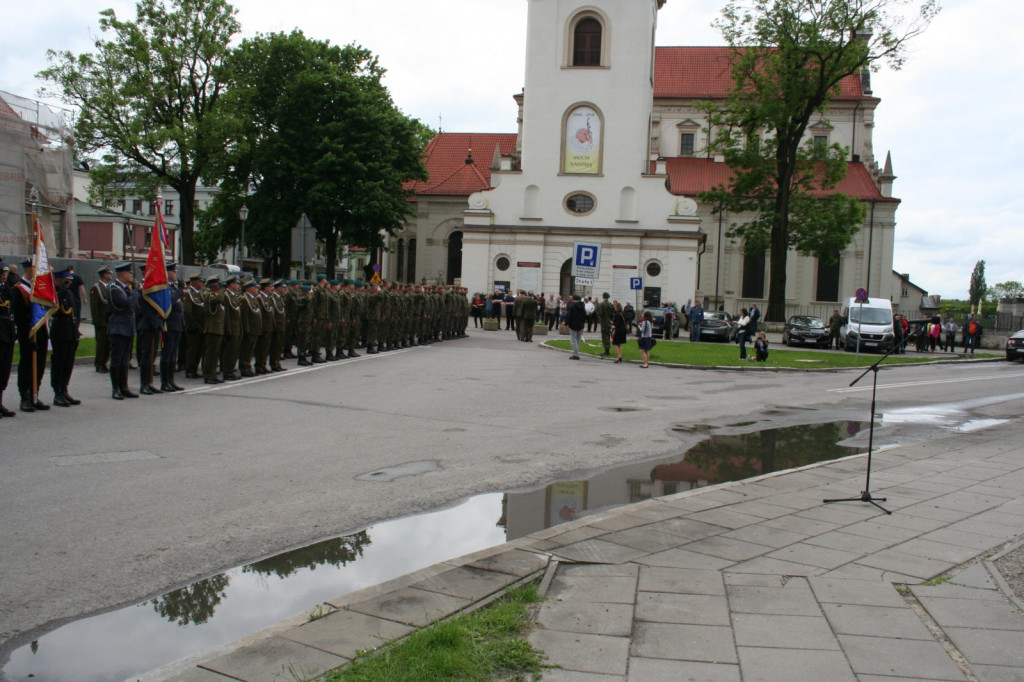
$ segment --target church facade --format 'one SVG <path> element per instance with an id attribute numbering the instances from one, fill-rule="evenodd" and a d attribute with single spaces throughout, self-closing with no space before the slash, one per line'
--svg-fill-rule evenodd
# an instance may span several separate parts
<path id="1" fill-rule="evenodd" d="M 731 85 L 729 47 L 654 47 L 657 18 L 666 0 L 531 0 L 529 4 L 525 88 L 517 97 L 519 130 L 515 135 L 440 133 L 426 150 L 430 179 L 415 186 L 418 216 L 392 241 L 385 271 L 396 279 L 459 282 L 472 291 L 490 291 L 497 287 L 545 292 L 596 294 L 609 290 L 615 299 L 645 306 L 694 299 L 731 312 L 748 303 L 766 301 L 769 255 L 749 256 L 726 233 L 731 223 L 742 222 L 743 216 L 717 215 L 697 200 L 698 193 L 730 178 L 725 162 L 706 153 L 707 124 L 696 103 L 724 99 Z M 824 312 L 863 286 L 873 296 L 891 298 L 897 293 L 891 276 L 897 199 L 892 198 L 892 163 L 876 164 L 871 139 L 877 100 L 866 74 L 848 77 L 826 113 L 809 128 L 808 142 L 838 143 L 850 149 L 848 174 L 836 190 L 863 200 L 868 208 L 863 228 L 834 264 L 793 253 L 788 260 L 787 305 L 793 311 Z"/>

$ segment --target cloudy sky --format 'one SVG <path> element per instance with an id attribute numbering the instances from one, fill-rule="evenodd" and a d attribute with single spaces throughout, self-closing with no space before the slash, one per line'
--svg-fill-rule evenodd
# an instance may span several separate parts
<path id="1" fill-rule="evenodd" d="M 943 0 L 943 10 L 930 29 L 913 44 L 910 58 L 902 71 L 883 71 L 872 78 L 874 94 L 882 99 L 876 117 L 874 148 L 881 161 L 890 150 L 897 177 L 893 193 L 904 201 L 899 209 L 894 267 L 931 293 L 965 299 L 974 262 L 985 259 L 988 284 L 1024 278 L 1022 234 L 1024 225 L 1024 61 L 1024 2 L 1017 0 Z M 375 52 L 388 72 L 387 83 L 400 109 L 434 127 L 463 132 L 516 132 L 514 95 L 523 85 L 527 0 L 391 0 L 385 2 L 302 0 L 235 0 L 244 36 L 299 28 L 309 37 L 340 43 L 356 42 Z M 46 66 L 46 49 L 89 51 L 98 32 L 98 11 L 112 6 L 121 18 L 134 16 L 134 3 L 121 0 L 41 0 L 6 4 L 0 30 L 0 90 L 35 98 L 41 85 L 33 75 Z M 725 0 L 670 0 L 660 12 L 657 45 L 713 45 L 723 43 L 711 24 Z"/>

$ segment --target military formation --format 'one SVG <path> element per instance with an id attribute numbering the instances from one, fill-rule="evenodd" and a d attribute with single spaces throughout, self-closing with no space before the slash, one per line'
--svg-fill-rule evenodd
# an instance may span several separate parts
<path id="1" fill-rule="evenodd" d="M 358 357 L 357 348 L 371 354 L 465 337 L 470 307 L 465 289 L 454 287 L 364 283 L 348 279 L 337 281 L 320 274 L 315 281 L 257 279 L 234 276 L 203 278 L 196 275 L 180 288 L 175 282 L 172 289 L 172 310 L 163 333 L 159 390 L 153 383 L 154 348 L 145 360 L 139 355 L 140 394 L 182 390 L 175 382 L 175 372 L 184 371 L 186 378 L 202 380 L 209 385 L 286 370 L 281 361 L 296 358 L 300 367 Z M 122 379 L 121 361 L 115 366 L 110 322 L 113 315 L 115 281 L 106 288 L 108 311 L 103 311 L 103 281 L 89 295 L 98 302 L 93 314 L 99 335 L 101 320 L 107 321 L 110 367 L 98 345 L 95 370 L 115 372 L 113 398 L 135 397 Z M 149 312 L 135 301 L 135 308 L 144 316 Z M 168 278 L 173 280 L 174 264 L 168 267 Z M 138 346 L 149 344 L 139 333 Z M 181 329 L 180 336 L 169 329 Z"/>

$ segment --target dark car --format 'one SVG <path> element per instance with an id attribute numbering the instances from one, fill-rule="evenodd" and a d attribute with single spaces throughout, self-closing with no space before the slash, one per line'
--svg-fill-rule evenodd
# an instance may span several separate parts
<path id="1" fill-rule="evenodd" d="M 737 329 L 737 324 L 730 314 L 726 312 L 716 311 L 704 312 L 700 336 L 701 340 L 714 340 L 728 342 L 736 339 Z"/>
<path id="2" fill-rule="evenodd" d="M 782 342 L 788 346 L 813 344 L 822 347 L 829 347 L 829 330 L 822 319 L 814 316 L 798 315 L 789 318 L 784 327 L 782 335 Z"/>
<path id="3" fill-rule="evenodd" d="M 652 334 L 664 338 L 679 338 L 680 321 L 677 312 L 671 313 L 670 337 L 665 335 L 665 308 L 646 308 L 652 314 L 653 324 Z"/>
<path id="4" fill-rule="evenodd" d="M 1016 332 L 1008 338 L 1006 348 L 1006 357 L 1009 362 L 1019 358 L 1024 359 L 1024 329 Z"/>

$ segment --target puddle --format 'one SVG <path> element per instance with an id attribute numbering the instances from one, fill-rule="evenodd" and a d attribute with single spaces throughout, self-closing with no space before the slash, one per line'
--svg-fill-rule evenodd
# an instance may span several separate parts
<path id="1" fill-rule="evenodd" d="M 865 450 L 866 432 L 851 439 L 866 423 L 845 421 L 765 430 L 744 434 L 711 436 L 682 455 L 623 465 L 597 473 L 585 480 L 556 482 L 534 490 L 480 495 L 450 509 L 377 524 L 362 531 L 301 548 L 231 570 L 141 603 L 67 624 L 14 651 L 2 674 L 10 682 L 104 682 L 131 679 L 170 663 L 221 646 L 310 609 L 323 601 L 441 562 L 571 520 L 633 502 L 853 454 Z M 438 463 L 428 460 L 380 470 L 383 475 L 413 475 L 410 469 Z M 856 442 L 856 447 L 839 444 L 845 439 Z"/>
<path id="2" fill-rule="evenodd" d="M 1004 423 L 1008 421 L 1007 419 L 978 419 L 974 420 L 970 420 L 952 429 L 956 432 L 963 433 L 977 430 Z"/>
<path id="3" fill-rule="evenodd" d="M 109 682 L 130 679 L 177 660 L 221 646 L 310 609 L 328 599 L 389 580 L 430 565 L 505 542 L 505 530 L 496 524 L 502 515 L 502 494 L 496 493 L 478 496 L 450 509 L 377 524 L 359 532 L 305 547 L 224 572 L 145 602 L 67 624 L 14 651 L 0 678 L 14 682 Z"/>

